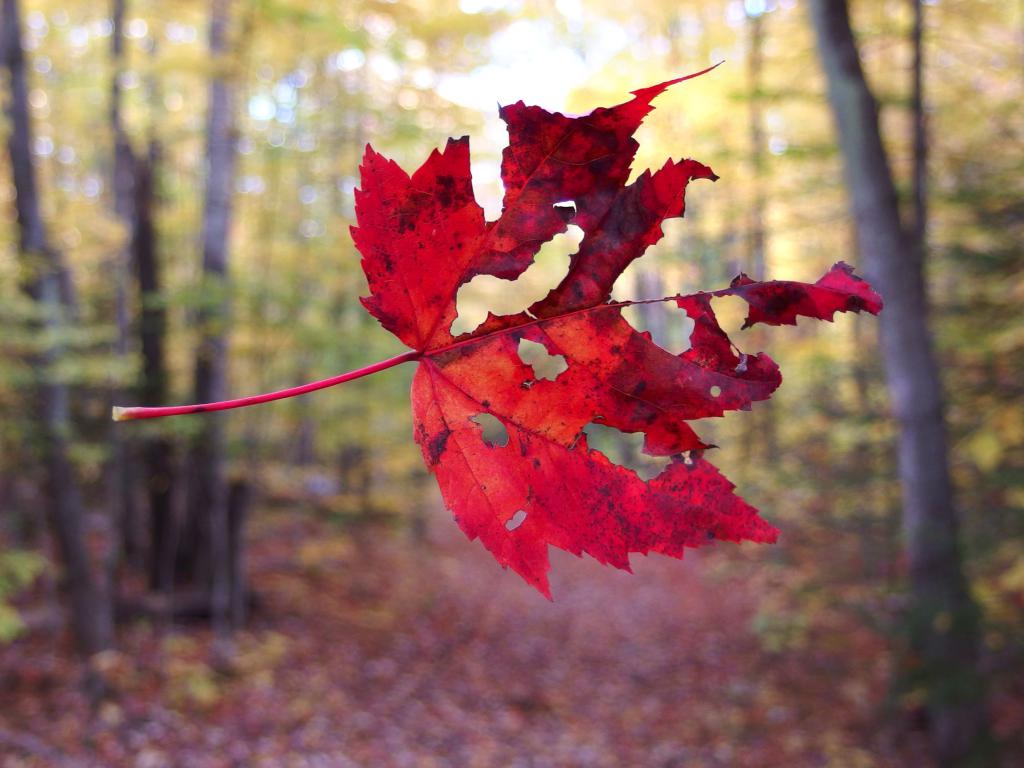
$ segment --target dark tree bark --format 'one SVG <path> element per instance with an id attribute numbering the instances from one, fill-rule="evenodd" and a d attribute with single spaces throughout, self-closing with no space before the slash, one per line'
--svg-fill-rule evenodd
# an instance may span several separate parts
<path id="1" fill-rule="evenodd" d="M 227 336 L 229 317 L 229 302 L 227 297 L 229 238 L 232 213 L 232 190 L 235 160 L 235 133 L 233 123 L 233 88 L 226 67 L 230 0 L 212 0 L 209 34 L 209 49 L 217 70 L 210 83 L 207 123 L 207 175 L 202 228 L 202 268 L 207 290 L 218 295 L 215 300 L 205 302 L 199 314 L 200 336 L 195 365 L 195 400 L 201 402 L 226 399 L 227 393 Z M 232 597 L 231 543 L 224 418 L 222 414 L 204 415 L 201 434 L 193 445 L 189 512 L 195 523 L 193 531 L 199 534 L 200 544 L 196 552 L 195 575 L 208 590 L 211 620 L 216 632 L 222 636 L 230 629 Z"/>
<path id="2" fill-rule="evenodd" d="M 666 295 L 666 289 L 660 272 L 657 268 L 638 266 L 636 272 L 633 295 L 638 301 L 656 301 Z M 663 303 L 639 304 L 636 308 L 643 319 L 645 330 L 650 332 L 655 343 L 666 345 L 669 336 L 667 320 L 668 314 Z"/>
<path id="3" fill-rule="evenodd" d="M 133 181 L 134 160 L 132 148 L 124 129 L 122 118 L 122 91 L 120 81 L 124 67 L 124 43 L 123 30 L 126 0 L 113 0 L 111 11 L 112 24 L 111 47 L 110 121 L 113 140 L 112 188 L 114 213 L 126 231 L 131 232 L 134 214 Z M 144 530 L 136 499 L 138 474 L 136 442 L 132 436 L 113 425 L 110 437 L 112 453 L 110 470 L 113 476 L 112 502 L 124 556 L 132 563 L 140 566 L 144 553 Z M 131 253 L 130 236 L 115 258 L 112 271 L 115 279 L 115 316 L 117 332 L 114 348 L 115 354 L 123 360 L 129 356 L 131 335 L 128 300 Z M 112 392 L 111 402 L 117 403 L 125 400 L 123 389 L 116 387 Z M 119 558 L 116 547 L 111 547 L 113 566 Z"/>
<path id="4" fill-rule="evenodd" d="M 240 626 L 246 621 L 248 591 L 246 587 L 243 533 L 246 520 L 248 516 L 251 499 L 250 485 L 244 480 L 240 479 L 230 483 L 228 501 L 228 541 L 230 593 L 229 618 L 232 626 Z"/>
<path id="5" fill-rule="evenodd" d="M 899 424 L 899 471 L 903 497 L 903 528 L 908 557 L 911 594 L 911 642 L 915 657 L 912 672 L 926 692 L 932 747 L 940 766 L 986 764 L 988 733 L 983 688 L 978 671 L 979 616 L 963 574 L 958 518 L 950 472 L 940 378 L 928 324 L 922 244 L 901 223 L 897 193 L 879 129 L 878 107 L 862 70 L 845 0 L 812 0 L 810 8 L 841 151 L 860 253 L 867 273 L 887 302 L 880 319 L 882 353 L 893 412 Z"/>
<path id="6" fill-rule="evenodd" d="M 156 189 L 155 176 L 159 161 L 159 145 L 153 139 L 146 155 L 133 156 L 134 209 L 132 235 L 132 260 L 137 282 L 140 308 L 138 331 L 142 360 L 139 394 L 141 403 L 155 405 L 168 401 L 168 393 L 165 354 L 167 319 L 162 300 L 161 277 L 155 225 Z M 175 474 L 173 443 L 168 437 L 158 433 L 143 438 L 144 483 L 150 513 L 149 587 L 168 594 L 173 588 L 174 555 L 176 542 L 172 498 Z"/>
<path id="7" fill-rule="evenodd" d="M 123 108 L 120 78 L 124 68 L 124 45 L 123 26 L 127 0 L 113 0 L 111 117 L 114 140 L 114 172 L 115 212 L 130 234 L 123 262 L 124 286 L 119 286 L 118 307 L 119 345 L 127 355 L 129 334 L 127 278 L 134 274 L 138 311 L 137 336 L 142 359 L 141 372 L 137 387 L 140 403 L 156 406 L 167 401 L 167 375 L 165 357 L 166 311 L 162 304 L 160 270 L 155 217 L 157 200 L 156 177 L 160 153 L 159 143 L 151 137 L 145 153 L 136 152 L 124 127 L 122 115 Z M 124 482 L 134 491 L 138 473 L 133 458 L 141 453 L 142 480 L 149 511 L 148 579 L 151 588 L 166 593 L 172 589 L 175 538 L 172 502 L 175 470 L 172 441 L 158 432 L 152 432 L 127 445 L 129 463 Z M 138 529 L 145 529 L 135 508 L 134 495 L 125 503 L 126 531 L 126 550 L 145 552 Z M 150 99 L 156 87 L 150 85 Z"/>
<path id="8" fill-rule="evenodd" d="M 90 560 L 86 540 L 84 512 L 74 471 L 68 454 L 70 436 L 69 389 L 52 374 L 64 354 L 59 341 L 54 341 L 34 360 L 37 377 L 32 400 L 42 432 L 45 481 L 48 512 L 64 567 L 64 580 L 70 597 L 72 622 L 77 648 L 89 657 L 111 646 L 113 634 L 112 609 Z M 72 309 L 73 299 L 70 279 L 60 253 L 51 245 L 43 219 L 32 155 L 32 131 L 29 116 L 27 83 L 17 0 L 3 0 L 0 30 L 4 64 L 10 73 L 5 107 L 10 126 L 8 150 L 15 192 L 20 252 L 25 268 L 24 290 L 42 309 L 39 333 L 58 339 Z"/>
<path id="9" fill-rule="evenodd" d="M 746 247 L 747 251 L 745 268 L 757 281 L 766 279 L 768 237 L 765 221 L 766 200 L 765 193 L 765 140 L 762 91 L 763 82 L 765 26 L 765 11 L 747 14 L 746 22 L 748 37 L 747 65 L 749 161 L 751 177 L 751 195 L 747 215 Z M 745 423 L 745 464 L 772 463 L 779 450 L 774 406 L 772 400 L 757 404 Z M 765 335 L 763 329 L 755 327 L 748 338 L 752 349 L 762 348 Z"/>

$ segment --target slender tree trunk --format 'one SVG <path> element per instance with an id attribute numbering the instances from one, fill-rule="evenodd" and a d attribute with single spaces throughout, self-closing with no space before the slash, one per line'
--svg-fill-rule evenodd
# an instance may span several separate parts
<path id="1" fill-rule="evenodd" d="M 70 597 L 73 629 L 79 651 L 89 656 L 112 646 L 113 628 L 111 607 L 102 590 L 88 553 L 83 506 L 69 456 L 70 424 L 68 387 L 56 378 L 53 370 L 64 354 L 59 340 L 72 307 L 69 274 L 58 251 L 51 246 L 43 219 L 31 149 L 33 141 L 28 106 L 28 94 L 17 0 L 3 0 L 0 45 L 10 78 L 5 107 L 10 126 L 8 149 L 15 191 L 20 253 L 24 264 L 24 291 L 40 305 L 42 317 L 38 330 L 42 338 L 51 339 L 36 360 L 37 377 L 33 401 L 42 431 L 47 507 L 64 568 L 65 581 Z"/>
<path id="2" fill-rule="evenodd" d="M 767 272 L 767 234 L 765 222 L 765 140 L 762 91 L 763 87 L 765 12 L 747 13 L 746 23 L 748 35 L 747 65 L 749 161 L 750 169 L 750 203 L 747 211 L 746 254 L 745 269 L 757 280 L 764 280 Z M 773 402 L 769 400 L 755 405 L 753 412 L 745 421 L 745 463 L 750 466 L 771 464 L 778 452 L 777 429 Z M 761 328 L 756 327 L 750 331 L 747 343 L 754 349 L 762 348 L 766 335 Z"/>
<path id="3" fill-rule="evenodd" d="M 244 544 L 242 539 L 251 501 L 251 492 L 249 484 L 242 478 L 230 483 L 228 501 L 228 543 L 230 591 L 228 612 L 231 625 L 237 627 L 245 623 L 247 612 L 247 593 L 245 573 Z"/>
<path id="4" fill-rule="evenodd" d="M 134 154 L 122 122 L 122 91 L 120 81 L 124 68 L 124 47 L 123 26 L 127 0 L 113 0 L 112 6 L 110 120 L 113 142 L 113 169 L 114 213 L 129 236 L 115 259 L 112 271 L 115 281 L 115 315 L 117 331 L 114 352 L 119 359 L 126 360 L 130 352 L 130 328 L 128 298 L 128 286 L 131 269 L 131 232 L 134 214 L 133 180 Z M 126 432 L 115 427 L 111 433 L 111 471 L 114 476 L 112 499 L 121 540 L 120 545 L 129 562 L 140 565 L 144 552 L 144 533 L 135 494 L 138 473 L 136 441 Z M 125 398 L 119 386 L 112 389 L 112 402 L 123 402 Z M 119 559 L 117 546 L 111 548 L 113 571 Z"/>
<path id="5" fill-rule="evenodd" d="M 764 167 L 765 163 L 764 148 L 765 143 L 762 108 L 764 25 L 764 13 L 747 15 L 748 43 L 747 68 L 748 90 L 748 125 L 751 179 L 751 202 L 748 212 L 747 239 L 748 259 L 747 268 L 755 280 L 764 280 L 766 268 L 766 239 L 764 219 L 765 200 L 764 193 Z"/>
<path id="6" fill-rule="evenodd" d="M 202 403 L 227 397 L 227 343 L 229 304 L 227 294 L 229 241 L 235 156 L 235 139 L 233 121 L 233 89 L 227 71 L 227 39 L 230 0 L 212 0 L 209 36 L 210 53 L 217 70 L 210 83 L 207 125 L 207 176 L 202 229 L 202 270 L 208 293 L 216 293 L 215 300 L 205 302 L 199 315 L 200 338 L 195 367 L 195 399 Z M 204 416 L 201 434 L 193 446 L 190 514 L 198 517 L 203 540 L 197 575 L 208 587 L 210 614 L 215 631 L 222 636 L 230 630 L 232 597 L 232 561 L 224 417 L 221 413 Z"/>
<path id="7" fill-rule="evenodd" d="M 146 98 L 149 105 L 148 145 L 145 152 L 134 151 L 124 136 L 124 144 L 128 150 L 121 155 L 130 160 L 131 209 L 131 266 L 135 276 L 138 314 L 136 330 L 142 365 L 138 385 L 139 402 L 156 405 L 169 400 L 169 377 L 166 360 L 167 311 L 164 305 L 156 215 L 159 202 L 158 183 L 161 164 L 161 146 L 156 136 L 156 127 L 153 115 L 159 115 L 161 104 L 159 82 L 155 74 L 146 81 Z M 178 474 L 175 458 L 175 442 L 161 429 L 157 428 L 140 436 L 144 488 L 149 516 L 148 579 L 150 588 L 169 597 L 174 587 L 174 562 L 177 539 L 175 520 L 175 491 Z M 151 36 L 145 39 L 147 55 L 152 63 L 157 53 L 157 39 Z M 173 606 L 165 601 L 166 608 L 170 611 Z"/>
<path id="8" fill-rule="evenodd" d="M 633 294 L 637 300 L 643 301 L 662 298 L 665 294 L 665 286 L 660 272 L 657 268 L 638 266 L 636 273 Z M 646 329 L 650 332 L 656 344 L 666 344 L 668 339 L 667 314 L 664 306 L 660 302 L 650 304 L 640 304 L 637 309 L 642 318 Z"/>
<path id="9" fill-rule="evenodd" d="M 146 405 L 167 402 L 168 394 L 165 354 L 167 319 L 162 300 L 161 278 L 155 226 L 156 186 L 156 170 L 159 164 L 159 145 L 152 139 L 147 154 L 134 156 L 134 214 L 132 234 L 132 258 L 138 289 L 140 310 L 138 331 L 142 358 L 141 380 L 139 386 L 140 401 Z M 161 433 L 144 436 L 142 452 L 145 471 L 144 484 L 148 501 L 150 519 L 149 582 L 152 589 L 169 595 L 173 587 L 174 554 L 176 546 L 172 497 L 175 474 L 173 446 L 171 440 Z"/>
<path id="10" fill-rule="evenodd" d="M 655 343 L 671 350 L 676 339 L 670 338 L 669 323 L 669 314 L 664 304 L 659 302 L 648 304 L 641 304 L 637 306 L 638 313 L 642 319 L 644 330 L 648 331 Z M 654 265 L 637 265 L 632 295 L 639 301 L 659 299 L 666 295 L 666 291 L 661 273 Z M 616 439 L 621 455 L 629 462 L 641 461 L 640 450 L 622 433 L 617 433 Z"/>
<path id="11" fill-rule="evenodd" d="M 859 248 L 867 273 L 883 295 L 887 306 L 881 316 L 881 346 L 893 411 L 899 425 L 899 468 L 903 497 L 903 527 L 909 562 L 911 597 L 911 643 L 916 656 L 914 674 L 926 692 L 933 751 L 940 766 L 984 764 L 988 732 L 983 690 L 977 668 L 979 617 L 963 574 L 958 532 L 958 516 L 953 497 L 940 380 L 927 320 L 927 303 L 921 250 L 901 225 L 896 190 L 879 129 L 878 108 L 862 70 L 845 0 L 812 0 L 810 9 L 842 153 Z"/>

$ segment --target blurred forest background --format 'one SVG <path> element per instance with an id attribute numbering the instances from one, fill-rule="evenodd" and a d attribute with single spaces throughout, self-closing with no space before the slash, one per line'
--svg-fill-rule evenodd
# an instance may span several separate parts
<path id="1" fill-rule="evenodd" d="M 852 0 L 849 11 L 884 143 L 872 154 L 870 102 L 849 96 L 858 69 L 840 45 L 846 3 L 823 0 L 554 0 L 175 0 L 3 0 L 3 93 L 7 144 L 0 175 L 0 765 L 781 766 L 995 765 L 1024 763 L 1024 221 L 1024 6 L 995 0 Z M 691 185 L 686 217 L 620 279 L 615 295 L 640 299 L 725 286 L 735 274 L 813 280 L 842 258 L 876 281 L 897 318 L 923 267 L 931 309 L 927 317 L 946 403 L 906 393 L 929 391 L 929 349 L 882 315 L 732 335 L 747 351 L 769 350 L 787 379 L 770 404 L 697 425 L 720 449 L 709 456 L 784 534 L 775 547 L 720 546 L 678 561 L 638 558 L 634 577 L 566 556 L 555 557 L 551 606 L 456 531 L 410 437 L 409 365 L 314 395 L 228 414 L 115 425 L 110 404 L 166 404 L 253 394 L 326 377 L 403 351 L 358 305 L 366 286 L 349 235 L 361 153 L 367 141 L 411 171 L 449 136 L 471 135 L 477 195 L 493 217 L 500 209 L 499 157 L 505 138 L 496 105 L 520 100 L 574 113 L 627 100 L 629 91 L 725 60 L 721 67 L 662 96 L 641 130 L 634 175 L 672 155 L 710 163 L 722 180 Z M 465 314 L 524 306 L 557 282 L 573 244 L 559 241 L 517 284 L 476 283 L 459 301 Z M 667 346 L 686 344 L 669 315 L 654 310 L 633 316 Z M 651 471 L 628 434 L 600 443 L 617 461 Z M 906 248 L 872 253 L 888 210 Z M 915 518 L 915 465 L 937 490 Z M 924 355 L 881 352 L 879 325 Z M 911 264 L 897 296 L 891 264 Z"/>

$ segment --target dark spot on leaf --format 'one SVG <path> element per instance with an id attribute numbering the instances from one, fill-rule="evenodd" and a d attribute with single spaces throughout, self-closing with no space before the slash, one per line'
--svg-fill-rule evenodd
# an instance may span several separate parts
<path id="1" fill-rule="evenodd" d="M 434 193 L 440 206 L 444 208 L 451 208 L 456 200 L 456 183 L 454 178 L 449 175 L 442 175 L 437 178 L 437 187 Z"/>
<path id="2" fill-rule="evenodd" d="M 447 442 L 451 434 L 451 430 L 446 427 L 444 429 L 429 440 L 427 446 L 431 464 L 436 465 L 439 463 L 441 456 L 445 451 Z"/>

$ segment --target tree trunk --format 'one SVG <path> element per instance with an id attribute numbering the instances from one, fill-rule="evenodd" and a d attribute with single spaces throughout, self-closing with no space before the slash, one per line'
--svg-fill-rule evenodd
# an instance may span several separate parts
<path id="1" fill-rule="evenodd" d="M 147 155 L 133 156 L 134 210 L 132 237 L 132 258 L 138 289 L 140 315 L 138 331 L 142 358 L 142 365 L 139 396 L 142 404 L 155 405 L 166 402 L 168 393 L 165 354 L 167 319 L 162 301 L 160 272 L 155 225 L 156 186 L 155 181 L 160 152 L 158 144 L 151 140 Z M 144 436 L 142 452 L 145 471 L 145 486 L 150 515 L 149 582 L 152 589 L 167 594 L 173 589 L 174 554 L 176 544 L 172 500 L 175 472 L 172 441 L 161 433 Z"/>
<path id="2" fill-rule="evenodd" d="M 745 270 L 756 280 L 765 280 L 767 270 L 767 234 L 765 222 L 765 139 L 762 95 L 764 58 L 765 11 L 748 11 L 746 22 L 748 34 L 747 66 L 749 155 L 751 195 L 747 215 L 746 246 L 747 250 Z M 773 400 L 757 403 L 745 423 L 745 464 L 766 466 L 774 462 L 779 449 Z M 749 332 L 748 343 L 752 349 L 762 349 L 766 338 L 763 328 L 756 327 Z"/>
<path id="3" fill-rule="evenodd" d="M 230 595 L 229 615 L 232 626 L 241 626 L 246 619 L 247 599 L 247 592 L 245 576 L 244 545 L 243 539 L 245 521 L 248 516 L 251 499 L 250 485 L 241 478 L 230 483 L 228 499 L 228 540 Z"/>
<path id="4" fill-rule="evenodd" d="M 665 307 L 662 303 L 638 304 L 637 310 L 643 320 L 644 329 L 650 332 L 654 342 L 667 348 L 672 348 L 669 341 L 668 318 L 669 314 Z M 637 301 L 656 301 L 667 295 L 661 273 L 657 268 L 638 265 L 636 272 L 633 293 Z"/>
<path id="5" fill-rule="evenodd" d="M 68 453 L 70 426 L 68 387 L 55 377 L 53 370 L 61 361 L 63 353 L 59 340 L 72 307 L 71 281 L 60 254 L 50 244 L 42 214 L 31 150 L 32 140 L 24 57 L 21 40 L 20 17 L 17 0 L 3 0 L 0 45 L 9 75 L 9 88 L 5 107 L 10 126 L 8 149 L 15 193 L 19 238 L 19 252 L 24 263 L 24 290 L 41 307 L 40 335 L 53 340 L 38 356 L 34 367 L 37 373 L 33 400 L 42 434 L 48 512 L 64 567 L 65 583 L 70 595 L 72 622 L 77 648 L 89 657 L 111 646 L 113 634 L 111 606 L 91 564 L 86 541 L 84 513 L 77 483 Z"/>
<path id="6" fill-rule="evenodd" d="M 124 43 L 123 30 L 126 0 L 113 0 L 111 46 L 110 122 L 113 139 L 113 169 L 114 213 L 127 233 L 131 233 L 134 213 L 133 182 L 134 159 L 132 148 L 124 129 L 122 119 L 122 91 L 120 81 L 124 67 Z M 110 440 L 112 451 L 110 471 L 113 475 L 112 501 L 124 555 L 131 564 L 141 565 L 144 552 L 144 533 L 135 494 L 138 473 L 136 441 L 126 432 L 112 424 Z M 128 299 L 128 286 L 131 269 L 131 240 L 130 235 L 113 261 L 112 270 L 115 280 L 115 316 L 117 333 L 113 350 L 119 359 L 126 360 L 130 352 L 130 329 Z M 123 402 L 125 398 L 121 386 L 112 389 L 112 402 Z M 113 549 L 112 566 L 116 566 L 119 558 L 116 545 Z"/>
<path id="7" fill-rule="evenodd" d="M 195 398 L 199 403 L 225 399 L 227 395 L 227 326 L 229 318 L 229 303 L 227 295 L 229 234 L 231 221 L 235 149 L 232 84 L 226 71 L 229 0 L 212 0 L 208 47 L 217 70 L 210 83 L 207 125 L 207 176 L 202 227 L 202 268 L 208 296 L 199 314 L 200 336 L 195 368 Z M 192 450 L 190 514 L 199 525 L 195 527 L 200 539 L 195 575 L 208 590 L 211 619 L 215 632 L 223 636 L 230 629 L 232 597 L 229 509 L 224 416 L 220 413 L 203 416 L 202 431 Z M 210 301 L 209 293 L 217 296 Z"/>
<path id="8" fill-rule="evenodd" d="M 747 240 L 747 269 L 755 280 L 764 280 L 766 268 L 766 240 L 764 218 L 765 201 L 764 194 L 764 134 L 761 96 L 764 40 L 764 13 L 747 13 L 748 43 L 747 61 L 748 97 L 748 130 L 750 147 L 751 201 L 748 211 Z"/>
<path id="9" fill-rule="evenodd" d="M 141 356 L 141 369 L 137 387 L 138 400 L 145 405 L 159 405 L 168 401 L 168 377 L 166 357 L 167 312 L 163 302 L 161 273 L 156 224 L 161 148 L 152 122 L 148 128 L 150 135 L 145 152 L 135 151 L 124 129 L 121 113 L 120 82 L 115 77 L 112 121 L 115 131 L 115 176 L 119 201 L 116 209 L 130 230 L 128 262 L 134 275 L 138 317 L 135 331 Z M 159 426 L 144 432 L 138 439 L 138 452 L 141 456 L 142 482 L 148 508 L 148 558 L 145 564 L 150 588 L 168 597 L 173 589 L 175 548 L 177 544 L 173 503 L 176 474 L 174 443 Z M 117 73 L 123 69 L 123 34 L 119 33 L 127 0 L 114 0 L 114 57 Z M 158 113 L 161 105 L 157 80 L 154 76 L 148 79 L 146 90 L 151 113 Z M 156 38 L 146 39 L 148 55 L 152 64 L 156 53 Z"/>
<path id="10" fill-rule="evenodd" d="M 810 8 L 840 146 L 861 255 L 867 274 L 887 302 L 880 319 L 882 352 L 893 411 L 899 426 L 899 471 L 903 497 L 903 528 L 908 555 L 911 596 L 911 644 L 916 657 L 912 672 L 926 693 L 933 753 L 941 766 L 984 764 L 988 738 L 983 688 L 977 668 L 979 620 L 962 568 L 939 375 L 927 321 L 927 305 L 922 250 L 901 224 L 896 190 L 879 129 L 878 108 L 862 70 L 845 0 L 812 0 Z"/>

